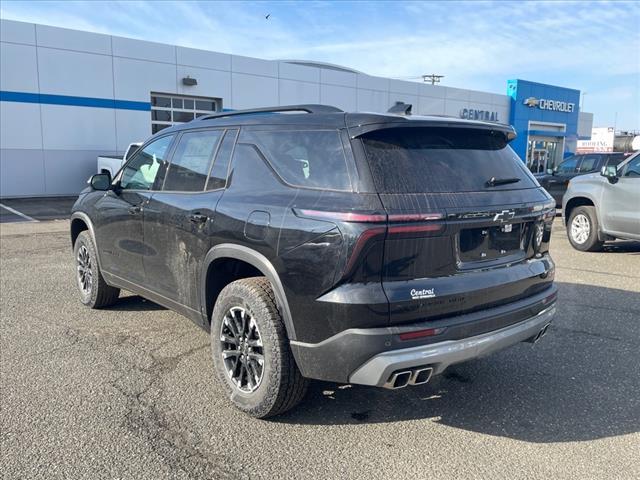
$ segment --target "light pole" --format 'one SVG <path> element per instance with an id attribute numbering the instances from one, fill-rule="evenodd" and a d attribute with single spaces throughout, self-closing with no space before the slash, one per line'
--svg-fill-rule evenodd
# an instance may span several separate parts
<path id="1" fill-rule="evenodd" d="M 433 85 L 437 84 L 435 83 L 440 83 L 441 79 L 445 77 L 442 75 L 431 74 L 429 75 L 422 75 L 423 81 L 426 83 L 430 82 Z"/>
<path id="2" fill-rule="evenodd" d="M 580 111 L 583 112 L 584 110 L 584 98 L 587 94 L 588 92 L 584 91 L 586 92 L 581 92 L 581 98 L 580 107 Z"/>

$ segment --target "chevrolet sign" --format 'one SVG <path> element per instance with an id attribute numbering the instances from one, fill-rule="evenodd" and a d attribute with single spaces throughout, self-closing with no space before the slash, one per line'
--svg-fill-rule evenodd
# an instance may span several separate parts
<path id="1" fill-rule="evenodd" d="M 575 108 L 575 104 L 571 102 L 566 102 L 554 100 L 544 99 L 538 99 L 534 97 L 530 97 L 525 99 L 523 103 L 528 106 L 532 108 L 536 107 L 542 110 L 558 111 L 561 112 L 570 113 L 574 112 Z"/>

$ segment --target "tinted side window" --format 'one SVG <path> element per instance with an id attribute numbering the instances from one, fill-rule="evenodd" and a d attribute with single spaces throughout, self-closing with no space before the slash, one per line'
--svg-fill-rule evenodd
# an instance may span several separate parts
<path id="1" fill-rule="evenodd" d="M 578 171 L 582 173 L 595 171 L 597 169 L 598 161 L 600 157 L 597 155 L 585 155 Z"/>
<path id="2" fill-rule="evenodd" d="M 165 161 L 168 150 L 174 137 L 173 135 L 169 135 L 156 140 L 134 154 L 130 161 L 124 166 L 120 180 L 120 185 L 122 189 L 129 189 L 150 190 L 155 180 L 161 166 Z"/>
<path id="3" fill-rule="evenodd" d="M 558 167 L 558 173 L 573 173 L 577 171 L 577 167 L 581 156 L 572 156 L 564 160 Z"/>
<path id="4" fill-rule="evenodd" d="M 218 150 L 206 187 L 207 190 L 214 190 L 222 188 L 226 186 L 228 168 L 233 150 L 238 130 L 235 129 L 227 131 Z"/>
<path id="5" fill-rule="evenodd" d="M 340 135 L 337 130 L 313 131 L 258 131 L 253 133 L 259 147 L 265 154 L 272 167 L 285 182 L 300 187 L 351 191 L 351 185 Z"/>
<path id="6" fill-rule="evenodd" d="M 624 171 L 623 176 L 625 177 L 640 178 L 640 155 L 638 155 L 633 159 L 624 167 Z"/>
<path id="7" fill-rule="evenodd" d="M 167 173 L 163 189 L 167 191 L 203 191 L 205 186 L 212 158 L 222 133 L 222 131 L 201 131 L 184 133 L 181 137 L 177 146 Z"/>

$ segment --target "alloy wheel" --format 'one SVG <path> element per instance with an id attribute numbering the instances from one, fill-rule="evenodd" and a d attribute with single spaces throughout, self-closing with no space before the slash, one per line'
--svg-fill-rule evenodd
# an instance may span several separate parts
<path id="1" fill-rule="evenodd" d="M 220 338 L 222 359 L 228 376 L 237 389 L 245 393 L 253 393 L 260 385 L 264 371 L 264 350 L 260 332 L 253 316 L 245 309 L 241 307 L 233 307 L 228 310 L 221 324 Z"/>
<path id="2" fill-rule="evenodd" d="M 82 293 L 87 295 L 91 293 L 93 283 L 91 259 L 89 252 L 86 246 L 82 245 L 79 249 L 77 255 L 77 281 Z"/>
<path id="3" fill-rule="evenodd" d="M 585 243 L 588 239 L 590 234 L 591 227 L 589 219 L 585 215 L 580 213 L 573 218 L 571 225 L 571 234 L 572 238 L 577 244 L 581 244 Z"/>

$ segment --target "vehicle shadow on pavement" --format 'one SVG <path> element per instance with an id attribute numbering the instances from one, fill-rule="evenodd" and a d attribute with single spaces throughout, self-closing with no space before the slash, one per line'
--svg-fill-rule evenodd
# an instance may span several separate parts
<path id="1" fill-rule="evenodd" d="M 607 253 L 629 253 L 633 255 L 640 254 L 640 242 L 634 241 L 626 241 L 620 240 L 610 243 L 606 243 L 603 247 L 603 251 Z"/>
<path id="2" fill-rule="evenodd" d="M 131 296 L 120 297 L 115 305 L 109 307 L 109 310 L 118 311 L 144 311 L 167 310 L 165 307 L 137 295 L 129 295 Z"/>
<path id="3" fill-rule="evenodd" d="M 640 293 L 573 283 L 558 283 L 560 290 L 557 315 L 548 334 L 536 345 L 523 343 L 483 359 L 453 366 L 426 385 L 392 391 L 361 386 L 314 382 L 303 404 L 273 421 L 297 424 L 350 425 L 419 420 L 426 420 L 448 426 L 491 435 L 538 443 L 583 441 L 640 432 L 640 355 Z"/>

